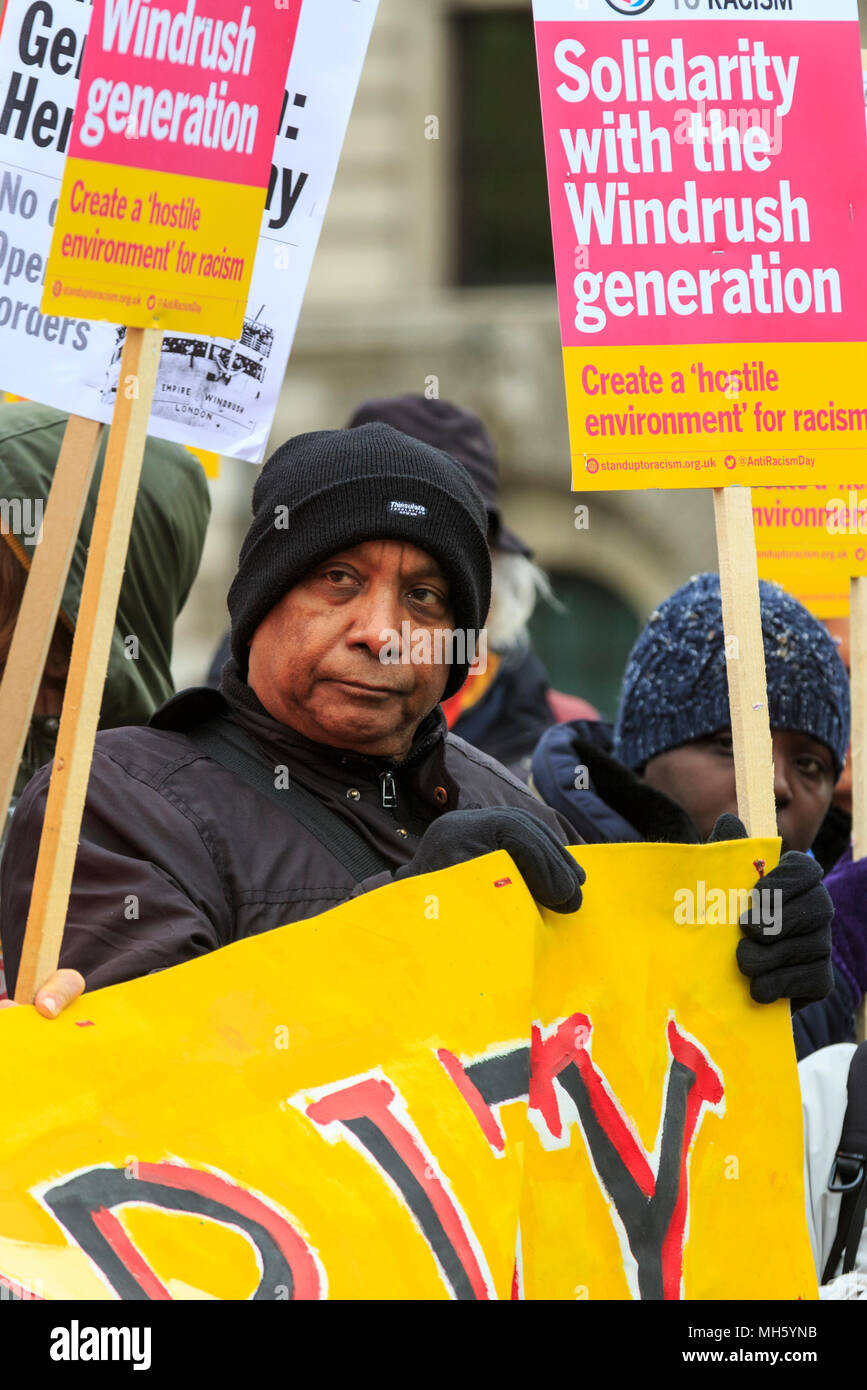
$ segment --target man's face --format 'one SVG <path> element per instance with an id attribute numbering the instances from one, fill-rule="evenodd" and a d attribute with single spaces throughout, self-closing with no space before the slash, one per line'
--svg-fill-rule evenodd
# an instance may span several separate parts
<path id="1" fill-rule="evenodd" d="M 647 783 L 668 795 L 690 815 L 704 840 L 708 839 L 718 816 L 725 812 L 738 814 L 731 732 L 725 730 L 653 757 L 646 766 L 642 777 Z M 810 848 L 830 805 L 835 781 L 833 757 L 826 746 L 803 733 L 772 729 L 775 795 L 778 831 L 782 840 L 782 852 L 792 849 L 804 852 Z"/>
<path id="2" fill-rule="evenodd" d="M 315 741 L 364 754 L 400 760 L 408 754 L 418 725 L 440 700 L 449 676 L 449 666 L 433 662 L 438 649 L 435 641 L 413 640 L 411 653 L 424 659 L 384 663 L 379 660 L 391 632 L 399 633 L 405 621 L 414 635 L 453 627 L 448 583 L 436 561 L 416 546 L 397 541 L 370 541 L 340 552 L 315 567 L 284 596 L 259 625 L 250 644 L 248 683 L 273 718 Z"/>

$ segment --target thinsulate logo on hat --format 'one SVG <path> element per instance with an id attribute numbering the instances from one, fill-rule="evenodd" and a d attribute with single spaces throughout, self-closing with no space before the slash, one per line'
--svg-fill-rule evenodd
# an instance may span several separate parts
<path id="1" fill-rule="evenodd" d="M 392 500 L 388 505 L 389 512 L 407 516 L 419 517 L 426 516 L 427 512 L 427 508 L 423 505 L 418 503 Z"/>
<path id="2" fill-rule="evenodd" d="M 646 12 L 653 4 L 655 0 L 607 0 L 608 5 L 617 12 L 626 15 L 637 15 Z"/>

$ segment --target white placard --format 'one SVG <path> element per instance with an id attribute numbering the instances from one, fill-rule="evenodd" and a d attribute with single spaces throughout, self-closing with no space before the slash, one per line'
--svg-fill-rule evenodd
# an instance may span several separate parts
<path id="1" fill-rule="evenodd" d="M 534 21 L 609 21 L 625 18 L 673 22 L 728 18 L 735 24 L 746 24 L 752 19 L 759 21 L 776 21 L 809 20 L 858 22 L 857 0 L 532 0 Z"/>
<path id="2" fill-rule="evenodd" d="M 379 0 L 303 0 L 274 154 L 269 199 L 263 219 L 244 328 L 239 340 L 167 332 L 148 432 L 190 446 L 257 462 L 264 454 Z M 43 316 L 39 309 L 55 211 L 78 86 L 81 55 L 92 10 L 86 0 L 7 0 L 0 37 L 0 388 L 88 418 L 111 420 L 124 330 L 110 324 Z"/>

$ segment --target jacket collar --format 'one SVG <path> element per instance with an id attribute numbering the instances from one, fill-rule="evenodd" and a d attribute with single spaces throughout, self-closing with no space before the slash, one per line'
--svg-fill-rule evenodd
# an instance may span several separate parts
<path id="1" fill-rule="evenodd" d="M 149 722 L 152 727 L 178 731 L 184 731 L 221 715 L 227 716 L 275 753 L 290 754 L 295 761 L 313 765 L 329 764 L 347 772 L 354 770 L 374 778 L 386 771 L 394 772 L 417 767 L 424 760 L 432 756 L 443 757 L 447 728 L 445 718 L 439 705 L 419 724 L 408 756 L 397 763 L 392 759 L 374 757 L 316 742 L 274 719 L 263 706 L 249 685 L 238 677 L 233 663 L 224 668 L 219 692 L 207 687 L 197 687 L 181 692 L 158 709 Z"/>
<path id="2" fill-rule="evenodd" d="M 556 726 L 543 736 L 533 760 L 533 782 L 542 798 L 564 814 L 588 842 L 604 842 L 638 840 L 668 843 L 701 843 L 701 838 L 695 824 L 683 809 L 669 797 L 641 780 L 634 772 L 612 756 L 611 727 L 603 722 L 577 721 Z M 576 789 L 576 769 L 586 768 L 588 785 Z"/>

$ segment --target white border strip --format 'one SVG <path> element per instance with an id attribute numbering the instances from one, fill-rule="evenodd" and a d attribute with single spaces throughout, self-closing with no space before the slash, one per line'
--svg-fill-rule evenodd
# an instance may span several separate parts
<path id="1" fill-rule="evenodd" d="M 686 0 L 654 0 L 648 9 L 638 14 L 621 13 L 607 0 L 533 0 L 534 21 L 622 21 L 626 25 L 643 21 L 669 21 L 718 20 L 736 24 L 747 24 L 751 21 L 810 21 L 819 23 L 837 21 L 858 22 L 857 0 L 788 0 L 788 7 L 777 9 L 772 6 L 784 4 L 786 0 L 752 0 L 754 8 L 740 8 L 749 0 L 740 0 L 736 7 L 729 1 L 729 8 L 722 8 L 726 0 L 700 0 L 696 9 L 686 8 Z"/>

